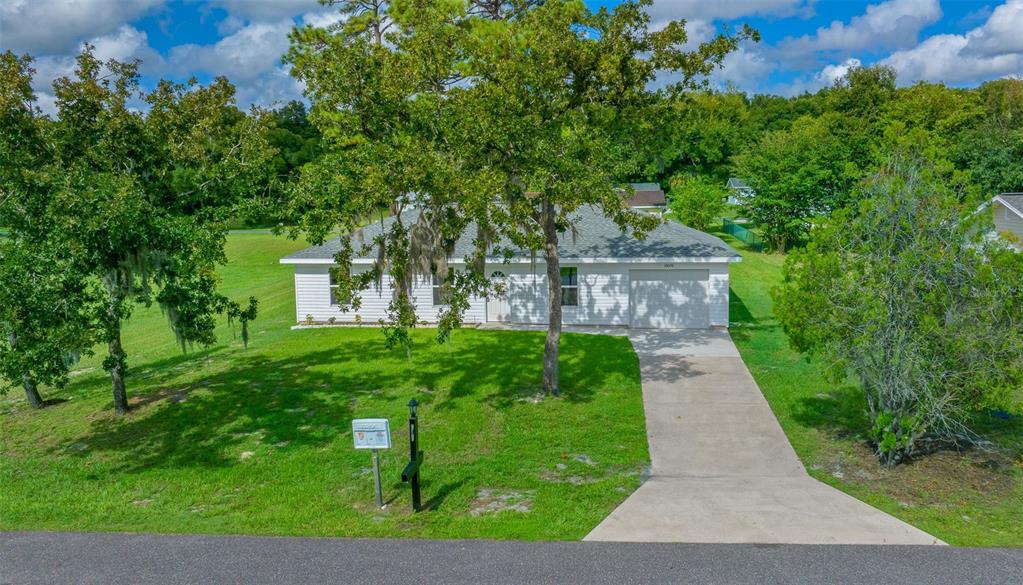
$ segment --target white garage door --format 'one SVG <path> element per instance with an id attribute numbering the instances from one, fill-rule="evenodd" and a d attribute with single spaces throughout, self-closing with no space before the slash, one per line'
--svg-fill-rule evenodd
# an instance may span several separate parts
<path id="1" fill-rule="evenodd" d="M 638 328 L 709 328 L 709 301 L 707 292 L 709 288 L 709 271 L 700 269 L 664 269 L 660 270 L 630 270 L 630 304 L 631 326 Z"/>

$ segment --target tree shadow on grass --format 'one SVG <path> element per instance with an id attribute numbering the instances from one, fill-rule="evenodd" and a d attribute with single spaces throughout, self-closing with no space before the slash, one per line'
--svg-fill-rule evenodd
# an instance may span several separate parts
<path id="1" fill-rule="evenodd" d="M 741 298 L 730 287 L 729 292 L 729 332 L 733 339 L 744 341 L 749 341 L 753 331 L 761 327 L 760 321 L 755 317 Z"/>
<path id="2" fill-rule="evenodd" d="M 134 412 L 119 420 L 106 413 L 93 421 L 88 432 L 52 450 L 63 452 L 77 442 L 89 446 L 75 454 L 82 457 L 99 452 L 116 454 L 122 462 L 118 470 L 132 472 L 157 467 L 223 467 L 240 463 L 239 451 L 246 446 L 325 445 L 349 428 L 360 398 L 368 396 L 400 404 L 413 395 L 426 405 L 434 401 L 434 394 L 445 397 L 435 408 L 450 408 L 460 399 L 476 400 L 504 410 L 518 400 L 524 387 L 538 386 L 542 370 L 543 336 L 527 332 L 474 332 L 448 348 L 419 346 L 410 363 L 401 350 L 387 350 L 382 336 L 346 335 L 341 330 L 332 335 L 308 335 L 300 331 L 281 346 L 255 351 L 225 350 L 207 360 L 202 356 L 179 356 L 134 369 L 133 379 L 142 380 L 150 390 L 133 396 Z M 636 369 L 626 338 L 581 335 L 565 337 L 562 362 L 563 398 L 571 402 L 587 402 L 604 387 L 606 378 Z"/>
<path id="3" fill-rule="evenodd" d="M 212 373 L 189 384 L 160 388 L 133 398 L 134 412 L 120 421 L 102 417 L 92 423 L 89 433 L 72 441 L 87 444 L 89 450 L 79 453 L 116 452 L 123 461 L 120 471 L 138 471 L 154 467 L 219 467 L 237 463 L 239 446 L 251 444 L 254 438 L 267 445 L 328 443 L 336 434 L 335 428 L 347 428 L 353 415 L 348 399 L 366 393 L 364 387 L 350 388 L 342 393 L 330 395 L 316 390 L 334 381 L 332 375 L 311 370 L 307 364 L 329 359 L 333 352 L 319 351 L 304 355 L 308 361 L 277 360 L 261 355 L 238 357 L 230 370 Z"/>
<path id="4" fill-rule="evenodd" d="M 458 347 L 450 352 L 450 364 L 431 367 L 443 369 L 446 375 L 453 375 L 447 398 L 435 406 L 442 409 L 454 407 L 456 400 L 479 397 L 497 408 L 504 409 L 542 393 L 542 367 L 544 347 L 544 332 L 477 331 L 471 340 L 462 340 Z M 622 374 L 638 381 L 638 363 L 626 337 L 579 334 L 564 334 L 562 338 L 559 365 L 560 399 L 574 403 L 584 403 L 593 400 L 596 391 L 604 389 L 609 378 Z M 415 374 L 430 388 L 437 379 L 429 369 Z M 439 348 L 437 357 L 441 358 L 449 352 Z M 487 393 L 480 397 L 481 389 L 487 389 Z"/>
<path id="5" fill-rule="evenodd" d="M 838 438 L 851 438 L 862 437 L 868 425 L 865 399 L 861 390 L 853 385 L 842 385 L 798 400 L 793 409 L 793 418 L 802 425 L 818 429 Z"/>

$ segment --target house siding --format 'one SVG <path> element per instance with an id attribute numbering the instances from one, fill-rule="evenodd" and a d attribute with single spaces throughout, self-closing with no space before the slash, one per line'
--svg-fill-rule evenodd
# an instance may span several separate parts
<path id="1" fill-rule="evenodd" d="M 997 232 L 1009 232 L 1015 234 L 1018 238 L 1023 238 L 1023 220 L 1020 216 L 1000 202 L 996 201 L 993 206 L 995 227 Z"/>
<path id="2" fill-rule="evenodd" d="M 563 306 L 563 323 L 571 325 L 630 325 L 630 270 L 660 268 L 708 270 L 709 277 L 705 284 L 711 326 L 728 326 L 728 263 L 675 263 L 668 266 L 646 263 L 628 263 L 606 264 L 586 263 L 574 264 L 566 260 L 562 265 L 578 268 L 579 306 Z M 362 293 L 362 307 L 356 312 L 344 313 L 330 303 L 329 275 L 327 265 L 295 265 L 296 319 L 299 323 L 311 316 L 314 321 L 326 321 L 332 317 L 341 322 L 351 322 L 358 313 L 365 323 L 374 323 L 385 316 L 392 292 L 389 277 L 385 275 L 381 289 L 372 288 Z M 547 284 L 544 263 L 539 260 L 532 264 L 496 264 L 488 267 L 488 273 L 499 270 L 507 276 L 511 323 L 543 324 L 547 322 Z M 432 306 L 432 288 L 429 279 L 424 279 L 414 287 L 413 298 L 421 318 L 427 321 L 435 321 L 441 308 Z M 472 298 L 464 320 L 469 323 L 485 322 L 487 318 L 486 299 Z M 369 266 L 356 266 L 354 270 L 368 270 Z"/>
<path id="3" fill-rule="evenodd" d="M 361 306 L 358 311 L 342 312 L 338 306 L 331 304 L 329 269 L 328 265 L 295 265 L 296 319 L 300 323 L 311 317 L 313 321 L 324 322 L 333 317 L 340 322 L 353 322 L 358 314 L 364 323 L 376 323 L 379 319 L 386 318 L 388 306 L 392 297 L 391 279 L 389 275 L 384 275 L 380 287 L 372 286 L 361 294 Z M 430 279 L 417 279 L 412 292 L 412 300 L 421 319 L 432 322 L 436 321 L 444 307 L 434 307 L 432 284 Z M 485 299 L 472 296 L 469 307 L 464 316 L 464 321 L 468 323 L 476 323 L 485 321 Z M 354 266 L 353 271 L 358 272 L 369 270 L 369 266 Z"/>

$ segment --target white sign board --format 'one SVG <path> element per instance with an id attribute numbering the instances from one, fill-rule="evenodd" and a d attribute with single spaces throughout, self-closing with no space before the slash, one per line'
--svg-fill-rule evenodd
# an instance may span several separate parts
<path id="1" fill-rule="evenodd" d="M 354 419 L 352 423 L 354 446 L 357 449 L 387 449 L 391 447 L 389 424 L 388 419 Z"/>

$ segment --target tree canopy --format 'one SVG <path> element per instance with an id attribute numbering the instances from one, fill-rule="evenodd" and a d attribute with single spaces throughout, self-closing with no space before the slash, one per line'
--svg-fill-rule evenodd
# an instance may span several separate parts
<path id="1" fill-rule="evenodd" d="M 75 74 L 54 81 L 57 115 L 55 121 L 43 116 L 32 106 L 30 59 L 4 54 L 4 76 L 17 91 L 5 92 L 4 135 L 17 131 L 25 145 L 4 147 L 3 174 L 15 179 L 5 187 L 2 223 L 10 226 L 13 241 L 30 243 L 45 251 L 35 255 L 37 270 L 61 268 L 60 257 L 69 258 L 86 283 L 95 285 L 95 309 L 89 316 L 88 325 L 109 350 L 103 365 L 111 374 L 115 408 L 119 414 L 129 409 L 124 382 L 128 356 L 121 344 L 121 328 L 135 304 L 160 303 L 183 349 L 194 342 L 206 346 L 214 341 L 214 314 L 226 311 L 244 320 L 253 314 L 217 293 L 216 266 L 224 262 L 224 225 L 238 202 L 266 184 L 273 152 L 265 138 L 265 120 L 261 115 L 245 116 L 233 106 L 234 88 L 222 77 L 205 86 L 160 81 L 151 92 L 139 91 L 138 63 L 100 62 L 87 44 L 77 59 Z M 49 284 L 28 300 L 33 307 L 46 307 Z M 59 287 L 62 281 L 52 272 L 45 281 Z M 148 108 L 144 113 L 129 104 L 140 99 Z M 60 337 L 60 328 L 47 332 L 55 344 Z M 18 261 L 24 256 L 10 253 L 4 261 Z"/>
<path id="2" fill-rule="evenodd" d="M 470 3 L 442 3 L 420 0 L 373 4 L 338 2 L 350 19 L 329 29 L 304 28 L 295 32 L 288 59 L 308 88 L 313 120 L 325 138 L 324 156 L 305 168 L 289 207 L 301 230 L 318 242 L 334 231 L 349 232 L 361 217 L 388 206 L 397 214 L 390 230 L 374 242 L 379 260 L 374 270 L 351 275 L 352 242 L 346 236 L 335 276 L 346 308 L 358 308 L 359 292 L 388 274 L 393 291 L 386 331 L 390 342 L 408 345 L 407 329 L 419 321 L 408 291 L 417 278 L 438 277 L 450 292 L 448 307 L 439 318 L 441 340 L 460 322 L 468 296 L 492 293 L 484 261 L 488 255 L 510 254 L 516 248 L 544 257 L 550 324 L 545 352 L 544 388 L 557 394 L 557 358 L 561 327 L 561 274 L 558 255 L 558 238 L 572 227 L 572 212 L 585 205 L 595 206 L 625 229 L 641 235 L 657 221 L 628 210 L 623 184 L 637 171 L 647 144 L 657 142 L 661 128 L 649 121 L 663 103 L 650 87 L 659 70 L 679 76 L 662 94 L 677 94 L 697 86 L 740 41 L 757 35 L 746 27 L 733 35 L 720 35 L 689 51 L 684 23 L 674 21 L 658 31 L 650 30 L 644 2 L 625 2 L 611 10 L 591 11 L 578 1 Z M 475 251 L 455 271 L 447 267 L 452 243 L 474 224 Z"/>

